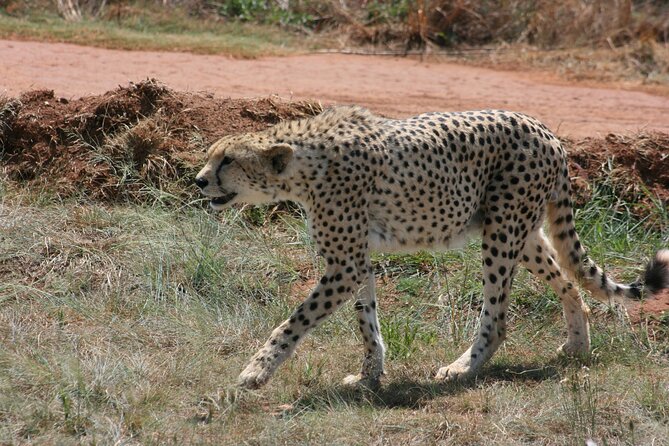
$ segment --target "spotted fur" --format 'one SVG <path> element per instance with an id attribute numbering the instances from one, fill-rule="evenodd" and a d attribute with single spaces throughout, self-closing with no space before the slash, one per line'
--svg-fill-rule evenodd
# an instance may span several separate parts
<path id="1" fill-rule="evenodd" d="M 290 200 L 300 203 L 306 211 L 315 245 L 327 264 L 324 275 L 305 301 L 278 327 L 240 375 L 240 385 L 254 388 L 264 384 L 306 335 L 346 301 L 354 298 L 365 350 L 361 373 L 347 377 L 345 382 L 376 386 L 383 372 L 384 346 L 380 331 L 370 250 L 403 251 L 450 249 L 471 235 L 481 235 L 484 303 L 479 332 L 475 342 L 457 361 L 437 371 L 436 378 L 446 380 L 473 376 L 505 339 L 510 287 L 519 263 L 550 285 L 562 301 L 568 329 L 567 342 L 560 348 L 568 354 L 585 353 L 590 349 L 588 309 L 577 291 L 576 280 L 600 300 L 636 298 L 669 287 L 669 250 L 659 251 L 643 280 L 629 285 L 617 284 L 590 260 L 575 231 L 565 150 L 558 139 L 540 122 L 522 114 L 503 111 L 482 111 L 455 113 L 430 113 L 403 120 L 385 119 L 358 107 L 331 108 L 317 117 L 279 124 L 265 131 L 223 138 L 209 149 L 207 163 L 195 180 L 216 210 L 237 202 L 256 203 Z M 541 226 L 548 219 L 548 238 Z"/>

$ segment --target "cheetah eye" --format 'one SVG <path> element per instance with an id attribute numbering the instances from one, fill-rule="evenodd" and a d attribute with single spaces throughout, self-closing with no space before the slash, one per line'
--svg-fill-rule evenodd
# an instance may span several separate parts
<path id="1" fill-rule="evenodd" d="M 225 156 L 221 161 L 220 165 L 228 165 L 228 164 L 232 163 L 233 159 L 231 157 Z"/>

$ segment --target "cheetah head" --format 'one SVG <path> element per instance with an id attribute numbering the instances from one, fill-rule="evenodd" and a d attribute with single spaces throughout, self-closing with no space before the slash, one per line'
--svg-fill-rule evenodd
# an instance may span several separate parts
<path id="1" fill-rule="evenodd" d="M 215 209 L 223 209 L 234 203 L 258 204 L 269 203 L 280 199 L 281 185 L 285 180 L 293 155 L 293 149 L 290 145 L 273 143 L 260 133 L 225 137 L 213 144 L 208 150 L 206 164 L 196 176 L 195 182 L 204 195 L 211 198 L 211 206 Z"/>

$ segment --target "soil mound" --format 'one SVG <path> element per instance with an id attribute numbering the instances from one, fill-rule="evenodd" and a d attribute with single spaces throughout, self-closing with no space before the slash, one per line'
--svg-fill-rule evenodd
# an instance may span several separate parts
<path id="1" fill-rule="evenodd" d="M 569 154 L 569 160 L 572 183 L 578 206 L 591 198 L 592 192 L 590 185 L 595 182 L 614 188 L 617 195 L 625 201 L 633 204 L 635 213 L 639 215 L 647 214 L 649 206 L 657 208 L 658 202 L 666 207 L 669 202 L 669 134 L 658 132 L 643 132 L 632 135 L 609 134 L 604 138 L 586 138 L 578 141 L 564 140 Z"/>
<path id="2" fill-rule="evenodd" d="M 37 90 L 24 93 L 17 98 L 0 99 L 0 157 L 5 175 L 12 181 L 50 190 L 62 197 L 81 196 L 103 200 L 144 200 L 164 194 L 185 198 L 196 192 L 191 185 L 193 176 L 202 163 L 204 151 L 214 141 L 227 134 L 260 130 L 285 119 L 294 119 L 319 113 L 322 107 L 316 102 L 287 102 L 275 97 L 248 100 L 218 99 L 212 95 L 176 92 L 152 79 L 118 88 L 103 95 L 86 97 L 71 101 L 55 97 L 52 90 Z"/>
<path id="3" fill-rule="evenodd" d="M 56 97 L 51 90 L 28 91 L 16 98 L 0 99 L 0 158 L 5 176 L 11 181 L 52 191 L 60 197 L 80 196 L 107 201 L 132 200 L 146 201 L 162 197 L 194 198 L 198 194 L 190 182 L 203 161 L 203 153 L 210 144 L 224 135 L 262 129 L 283 120 L 319 114 L 323 108 L 316 102 L 288 102 L 275 97 L 259 99 L 219 99 L 207 94 L 177 92 L 152 79 L 118 88 L 99 96 L 92 96 L 70 101 Z M 592 197 L 591 184 L 605 182 L 627 201 L 634 203 L 634 212 L 644 215 L 659 202 L 665 206 L 669 201 L 669 135 L 662 133 L 641 133 L 633 135 L 609 135 L 604 138 L 588 138 L 576 141 L 564 140 L 570 155 L 570 164 L 577 205 Z"/>

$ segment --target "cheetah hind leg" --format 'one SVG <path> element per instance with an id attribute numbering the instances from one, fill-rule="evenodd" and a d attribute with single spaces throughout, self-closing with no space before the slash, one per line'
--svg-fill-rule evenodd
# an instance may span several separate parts
<path id="1" fill-rule="evenodd" d="M 508 258 L 495 268 L 497 268 L 493 274 L 492 269 L 484 267 L 484 287 L 485 301 L 478 335 L 474 344 L 454 362 L 447 366 L 439 369 L 434 379 L 440 381 L 446 381 L 465 380 L 474 376 L 485 362 L 494 354 L 506 337 L 506 313 L 508 306 L 508 298 L 511 280 L 516 266 Z"/>
<path id="2" fill-rule="evenodd" d="M 590 311 L 579 295 L 578 289 L 567 277 L 560 267 L 557 260 L 558 257 L 552 244 L 546 237 L 544 231 L 540 229 L 529 236 L 521 259 L 522 265 L 535 276 L 548 284 L 559 298 L 563 306 L 564 317 L 567 324 L 568 336 L 567 341 L 558 349 L 559 353 L 569 356 L 583 356 L 590 353 L 590 335 L 588 317 Z"/>
<path id="3" fill-rule="evenodd" d="M 435 380 L 446 381 L 463 380 L 474 376 L 482 366 L 496 351 L 506 337 L 506 325 L 507 313 L 511 285 L 520 253 L 524 250 L 525 240 L 517 234 L 516 228 L 512 223 L 512 214 L 506 210 L 501 199 L 499 204 L 501 221 L 508 223 L 504 226 L 496 223 L 494 213 L 487 218 L 482 235 L 483 285 L 484 303 L 477 338 L 472 346 L 454 362 L 447 366 L 440 369 L 436 375 Z M 532 217 L 531 209 L 526 216 L 529 221 Z M 505 206 L 512 210 L 514 206 Z"/>

